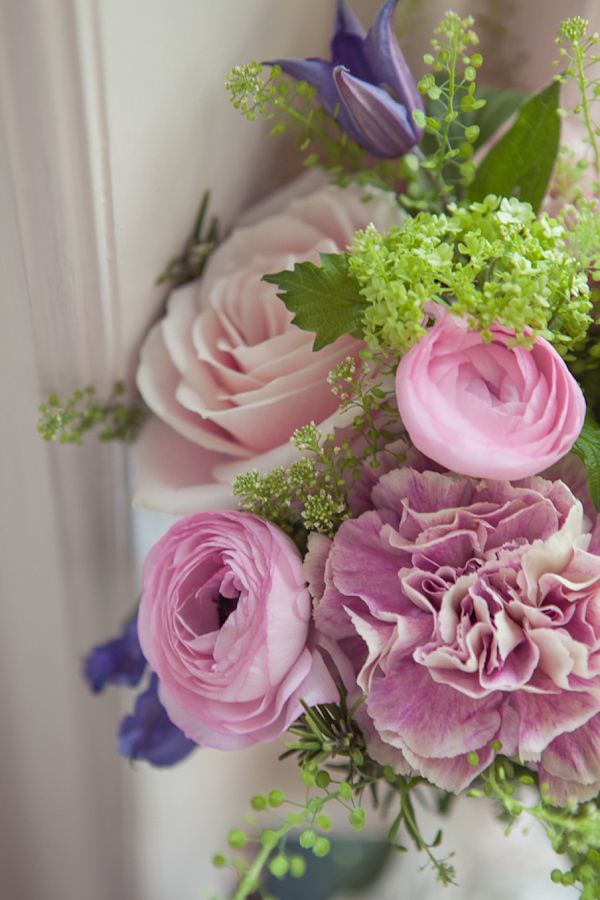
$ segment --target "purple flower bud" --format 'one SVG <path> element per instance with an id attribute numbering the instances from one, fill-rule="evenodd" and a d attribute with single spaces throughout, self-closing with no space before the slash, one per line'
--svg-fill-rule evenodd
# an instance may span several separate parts
<path id="1" fill-rule="evenodd" d="M 133 714 L 126 716 L 121 723 L 118 738 L 118 749 L 120 754 L 131 759 L 144 760 L 156 766 L 170 766 L 179 762 L 198 746 L 195 742 L 187 738 L 181 730 L 169 718 L 158 697 L 158 676 L 153 672 L 148 688 L 137 697 Z"/>
<path id="2" fill-rule="evenodd" d="M 424 132 L 414 123 L 412 112 L 417 109 L 424 112 L 423 101 L 397 42 L 393 29 L 393 17 L 397 0 L 386 0 L 371 29 L 366 33 L 354 15 L 346 6 L 344 0 L 338 1 L 334 35 L 331 44 L 332 62 L 316 58 L 279 60 L 274 61 L 289 75 L 316 87 L 319 100 L 350 137 L 374 155 L 383 158 L 396 158 L 407 152 L 421 141 Z"/>

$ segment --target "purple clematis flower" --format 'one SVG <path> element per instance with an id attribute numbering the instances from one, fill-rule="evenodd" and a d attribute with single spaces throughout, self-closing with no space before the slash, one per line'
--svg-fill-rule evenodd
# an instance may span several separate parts
<path id="1" fill-rule="evenodd" d="M 123 719 L 119 728 L 118 749 L 120 754 L 131 759 L 144 760 L 156 766 L 170 766 L 181 761 L 198 746 L 195 742 L 186 737 L 182 731 L 169 718 L 158 697 L 158 676 L 152 672 L 148 688 L 137 697 L 134 712 Z"/>
<path id="2" fill-rule="evenodd" d="M 319 100 L 350 137 L 374 155 L 383 158 L 395 158 L 404 154 L 421 141 L 424 132 L 414 123 L 412 112 L 417 109 L 424 111 L 423 101 L 397 42 L 393 28 L 393 17 L 397 0 L 387 0 L 381 9 L 372 28 L 366 33 L 357 18 L 346 6 L 344 0 L 338 0 L 334 34 L 331 44 L 332 62 L 317 58 L 276 60 L 270 64 L 277 64 L 289 75 L 316 87 Z"/>

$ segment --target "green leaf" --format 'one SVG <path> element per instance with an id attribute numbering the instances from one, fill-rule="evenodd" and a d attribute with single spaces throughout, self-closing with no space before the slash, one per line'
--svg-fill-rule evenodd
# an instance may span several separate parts
<path id="1" fill-rule="evenodd" d="M 475 92 L 475 100 L 485 99 L 485 106 L 473 112 L 470 118 L 469 125 L 476 125 L 480 128 L 478 137 L 473 146 L 476 149 L 486 143 L 503 124 L 513 115 L 526 99 L 527 93 L 510 89 L 503 89 L 484 87 L 478 85 Z"/>
<path id="2" fill-rule="evenodd" d="M 581 432 L 574 444 L 571 452 L 575 453 L 585 464 L 588 490 L 596 510 L 600 512 L 600 425 L 588 412 Z"/>
<path id="3" fill-rule="evenodd" d="M 515 196 L 523 202 L 530 202 L 535 211 L 539 209 L 552 173 L 560 139 L 560 120 L 558 115 L 559 83 L 554 81 L 550 86 L 535 96 L 523 106 L 515 123 L 507 133 L 488 153 L 477 170 L 474 180 L 469 187 L 468 196 L 470 201 L 481 201 L 489 194 L 508 197 Z"/>
<path id="4" fill-rule="evenodd" d="M 295 314 L 292 322 L 300 328 L 315 333 L 313 351 L 318 351 L 341 336 L 361 329 L 366 300 L 361 296 L 359 282 L 348 273 L 348 253 L 336 254 L 320 254 L 321 268 L 310 262 L 296 263 L 293 271 L 285 270 L 275 274 L 265 275 L 262 280 L 277 285 L 281 292 L 277 295 L 282 299 L 289 311 Z"/>

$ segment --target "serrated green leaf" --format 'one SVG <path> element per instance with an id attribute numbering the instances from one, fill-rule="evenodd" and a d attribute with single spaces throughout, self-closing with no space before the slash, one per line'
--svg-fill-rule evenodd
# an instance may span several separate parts
<path id="1" fill-rule="evenodd" d="M 321 263 L 320 267 L 311 262 L 296 263 L 294 269 L 264 276 L 262 280 L 277 286 L 282 292 L 278 294 L 290 312 L 295 314 L 292 322 L 301 329 L 315 333 L 313 351 L 318 351 L 345 334 L 361 331 L 362 319 L 366 303 L 361 295 L 359 282 L 348 273 L 348 254 L 320 254 Z"/>
<path id="2" fill-rule="evenodd" d="M 536 95 L 523 106 L 515 123 L 507 133 L 488 153 L 478 168 L 474 180 L 469 187 L 468 196 L 470 201 L 481 201 L 489 194 L 508 197 L 515 196 L 523 202 L 529 202 L 537 212 L 543 199 L 552 173 L 560 139 L 560 120 L 558 115 L 559 83 L 554 81 L 549 87 Z"/>
<path id="3" fill-rule="evenodd" d="M 600 425 L 588 412 L 581 432 L 571 449 L 583 462 L 586 468 L 587 485 L 590 496 L 596 510 L 600 512 Z"/>

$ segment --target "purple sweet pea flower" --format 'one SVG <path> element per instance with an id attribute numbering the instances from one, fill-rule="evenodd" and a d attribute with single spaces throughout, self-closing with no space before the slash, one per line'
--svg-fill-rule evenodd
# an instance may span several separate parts
<path id="1" fill-rule="evenodd" d="M 107 684 L 137 686 L 141 680 L 147 664 L 140 647 L 137 631 L 137 618 L 127 624 L 120 636 L 105 643 L 94 647 L 84 662 L 84 676 L 90 688 L 96 693 L 102 691 Z"/>
<path id="2" fill-rule="evenodd" d="M 187 738 L 183 733 L 169 718 L 158 697 L 158 676 L 152 673 L 148 688 L 137 697 L 134 712 L 123 719 L 119 729 L 118 742 L 119 753 L 131 759 L 144 760 L 154 765 L 163 767 L 174 765 L 183 759 L 199 745 Z"/>
<path id="3" fill-rule="evenodd" d="M 372 28 L 366 33 L 356 17 L 346 6 L 344 0 L 338 1 L 334 35 L 331 44 L 332 62 L 317 58 L 277 60 L 270 64 L 277 63 L 288 75 L 317 87 L 319 99 L 328 112 L 333 115 L 350 137 L 374 155 L 383 158 L 395 158 L 404 154 L 421 141 L 424 132 L 414 123 L 412 112 L 416 109 L 424 111 L 424 106 L 415 82 L 397 43 L 392 24 L 397 0 L 387 0 L 381 9 Z"/>

